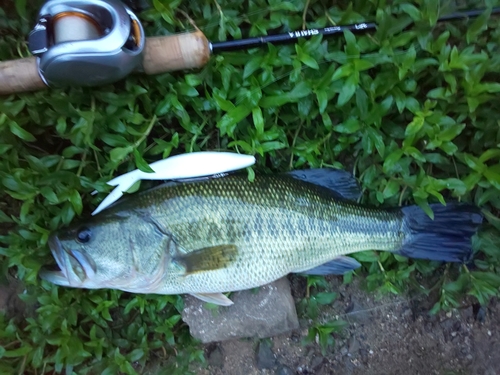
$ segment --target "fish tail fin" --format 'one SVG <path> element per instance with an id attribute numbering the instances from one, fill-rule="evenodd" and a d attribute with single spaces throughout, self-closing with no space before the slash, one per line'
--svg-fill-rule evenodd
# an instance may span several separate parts
<path id="1" fill-rule="evenodd" d="M 434 214 L 433 220 L 418 206 L 409 206 L 401 209 L 404 216 L 403 227 L 408 233 L 401 249 L 394 253 L 411 258 L 448 262 L 467 262 L 471 260 L 473 254 L 472 243 L 472 238 L 483 221 L 483 217 L 479 208 L 469 204 L 449 203 L 445 206 L 440 204 L 430 204 Z"/>

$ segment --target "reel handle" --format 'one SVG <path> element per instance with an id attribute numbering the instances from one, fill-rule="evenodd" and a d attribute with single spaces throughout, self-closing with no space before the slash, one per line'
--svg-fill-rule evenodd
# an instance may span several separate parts
<path id="1" fill-rule="evenodd" d="M 146 38 L 143 54 L 142 69 L 146 74 L 150 75 L 187 69 L 201 68 L 207 63 L 211 55 L 210 44 L 201 30 L 196 32 L 180 34 L 172 36 L 150 37 Z M 4 95 L 41 90 L 47 87 L 40 75 L 35 57 L 0 62 L 0 95 Z"/>

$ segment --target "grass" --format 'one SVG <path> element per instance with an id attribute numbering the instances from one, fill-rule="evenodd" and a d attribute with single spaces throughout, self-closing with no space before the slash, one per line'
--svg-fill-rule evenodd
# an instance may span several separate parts
<path id="1" fill-rule="evenodd" d="M 137 73 L 116 84 L 90 89 L 72 88 L 0 97 L 0 265 L 3 276 L 10 275 L 23 282 L 26 317 L 0 315 L 0 373 L 142 373 L 149 360 L 160 359 L 164 374 L 184 374 L 190 362 L 204 357 L 180 319 L 183 298 L 176 296 L 133 295 L 110 290 L 88 291 L 59 288 L 38 279 L 39 268 L 52 259 L 46 243 L 49 233 L 83 215 L 88 215 L 111 189 L 105 182 L 117 175 L 170 155 L 201 150 L 229 150 L 256 155 L 255 171 L 266 173 L 326 166 L 350 169 L 363 185 L 363 203 L 388 206 L 417 203 L 427 210 L 427 203 L 454 200 L 473 202 L 482 207 L 487 223 L 474 242 L 475 260 L 466 266 L 435 264 L 372 251 L 357 254 L 368 289 L 398 294 L 425 277 L 435 277 L 439 298 L 432 312 L 459 307 L 466 296 L 486 305 L 491 297 L 499 295 L 500 136 L 498 114 L 500 86 L 499 19 L 486 13 L 476 19 L 435 24 L 437 17 L 448 9 L 434 0 L 396 1 L 331 1 L 220 0 L 191 2 L 155 0 L 152 7 L 139 14 L 148 35 L 164 35 L 193 29 L 192 21 L 213 41 L 302 28 L 304 23 L 310 28 L 374 20 L 380 25 L 376 32 L 324 39 L 318 36 L 292 44 L 215 55 L 203 69 L 148 77 Z M 0 9 L 0 61 L 30 56 L 25 41 L 41 1 L 9 0 Z M 334 294 L 312 294 L 303 310 L 314 316 L 315 305 L 334 300 Z M 328 335 L 339 328 L 333 324 L 313 326 L 325 346 L 332 342 Z M 307 287 L 314 287 L 322 280 L 310 279 Z M 469 6 L 485 7 L 483 3 L 475 1 Z"/>

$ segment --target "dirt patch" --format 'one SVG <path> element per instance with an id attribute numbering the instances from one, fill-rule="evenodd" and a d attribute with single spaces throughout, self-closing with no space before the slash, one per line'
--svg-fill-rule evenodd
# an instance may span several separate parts
<path id="1" fill-rule="evenodd" d="M 362 290 L 357 280 L 350 285 L 337 285 L 336 289 L 339 293 L 339 298 L 322 312 L 322 319 L 329 320 L 339 318 L 346 320 L 349 324 L 342 334 L 336 334 L 336 344 L 323 356 L 317 342 L 305 346 L 300 342 L 307 335 L 308 321 L 303 321 L 299 330 L 270 339 L 271 349 L 275 359 L 267 368 L 259 368 L 260 359 L 256 340 L 238 340 L 209 345 L 205 347 L 209 365 L 205 369 L 193 368 L 194 373 L 207 375 L 298 374 L 343 374 L 350 375 L 373 374 L 387 375 L 396 374 L 483 374 L 487 375 L 500 374 L 500 361 L 498 353 L 500 333 L 500 302 L 494 299 L 485 310 L 470 306 L 451 313 L 441 313 L 435 316 L 428 315 L 430 297 L 388 296 L 378 299 Z"/>
<path id="2" fill-rule="evenodd" d="M 0 312 L 3 312 L 8 318 L 12 317 L 21 316 L 25 314 L 25 305 L 18 295 L 23 292 L 23 285 L 18 280 L 14 278 L 9 275 L 0 279 Z"/>
<path id="3" fill-rule="evenodd" d="M 0 198 L 0 210 L 8 217 L 14 216 L 15 217 L 19 217 L 20 208 L 23 203 L 10 197 L 5 195 Z M 7 235 L 9 231 L 15 227 L 15 223 L 11 222 L 4 222 L 0 220 L 0 236 Z"/>
<path id="4" fill-rule="evenodd" d="M 194 373 L 202 375 L 288 375 L 297 374 L 394 375 L 398 374 L 419 375 L 452 375 L 472 374 L 491 375 L 500 374 L 500 359 L 498 353 L 500 342 L 500 301 L 493 299 L 487 308 L 483 309 L 473 305 L 450 313 L 442 313 L 432 317 L 426 313 L 432 305 L 430 297 L 388 296 L 378 299 L 361 289 L 358 280 L 349 285 L 340 285 L 338 278 L 330 282 L 339 295 L 332 305 L 325 307 L 321 313 L 321 319 L 326 321 L 341 318 L 350 324 L 341 334 L 335 334 L 336 344 L 323 356 L 317 342 L 305 345 L 301 342 L 307 334 L 311 321 L 301 320 L 301 329 L 268 339 L 265 345 L 259 345 L 263 340 L 246 339 L 207 344 L 204 348 L 208 365 L 203 368 L 195 364 L 190 367 Z M 0 285 L 0 310 L 8 310 L 9 315 L 22 315 L 22 303 L 16 295 L 22 291 L 22 286 L 14 279 L 9 279 L 9 283 Z M 150 373 L 162 373 L 154 365 L 150 364 Z M 301 285 L 295 279 L 291 285 Z"/>

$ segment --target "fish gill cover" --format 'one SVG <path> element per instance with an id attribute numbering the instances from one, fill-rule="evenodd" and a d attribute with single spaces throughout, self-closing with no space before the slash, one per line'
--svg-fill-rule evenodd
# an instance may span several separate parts
<path id="1" fill-rule="evenodd" d="M 37 273 L 51 258 L 47 243 L 50 232 L 90 213 L 110 190 L 107 180 L 137 168 L 148 171 L 147 164 L 171 155 L 202 150 L 229 150 L 257 156 L 254 172 L 275 173 L 307 168 L 334 167 L 352 170 L 363 188 L 362 203 L 387 207 L 417 203 L 428 212 L 429 204 L 454 200 L 476 203 L 484 212 L 486 225 L 474 242 L 475 260 L 465 265 L 412 260 L 385 252 L 368 251 L 354 255 L 363 267 L 343 277 L 346 283 L 359 276 L 369 291 L 400 293 L 421 284 L 422 276 L 434 280 L 418 292 L 438 291 L 432 313 L 462 306 L 465 296 L 484 306 L 499 292 L 500 135 L 498 115 L 500 58 L 498 19 L 487 11 L 473 19 L 435 24 L 438 17 L 452 10 L 453 2 L 419 1 L 378 2 L 372 1 L 279 1 L 269 0 L 194 2 L 155 0 L 150 8 L 138 13 L 148 35 L 164 35 L 199 28 L 213 41 L 272 33 L 369 21 L 378 22 L 377 32 L 354 34 L 347 30 L 341 37 L 323 38 L 318 35 L 291 44 L 215 55 L 203 69 L 153 76 L 132 75 L 119 83 L 91 89 L 72 88 L 0 97 L 0 227 L 2 282 L 15 279 L 22 284 L 20 297 L 26 306 L 21 313 L 0 315 L 0 373 L 143 373 L 151 357 L 159 357 L 168 374 L 185 374 L 191 360 L 204 361 L 203 354 L 179 319 L 184 299 L 179 296 L 135 295 L 112 290 L 92 291 L 62 288 L 40 280 Z M 0 8 L 0 57 L 1 61 L 30 56 L 25 40 L 42 1 L 8 0 Z M 298 312 L 314 319 L 321 303 L 330 303 L 336 296 L 326 288 L 323 276 L 307 276 L 307 297 L 298 303 Z M 340 324 L 316 322 L 312 337 L 318 332 L 321 345 L 327 347 Z M 496 1 L 469 1 L 467 9 L 498 5 Z M 150 183 L 135 184 L 130 192 L 146 189 Z"/>

